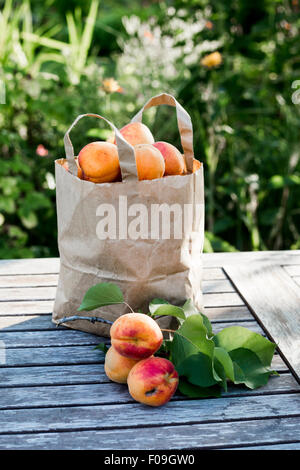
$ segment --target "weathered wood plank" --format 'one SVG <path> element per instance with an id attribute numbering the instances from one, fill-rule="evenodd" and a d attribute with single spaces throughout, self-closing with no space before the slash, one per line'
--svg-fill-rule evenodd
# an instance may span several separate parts
<path id="1" fill-rule="evenodd" d="M 0 409 L 7 409 L 72 406 L 132 403 L 135 403 L 129 394 L 127 386 L 114 383 L 110 383 L 104 373 L 103 366 L 100 374 L 96 375 L 92 370 L 91 375 L 99 383 L 81 384 L 70 384 L 58 385 L 4 388 L 1 381 L 0 396 Z M 223 397 L 245 396 L 271 395 L 287 393 L 300 393 L 300 386 L 290 374 L 284 374 L 279 377 L 271 377 L 267 386 L 255 390 L 251 390 L 241 386 L 229 386 L 228 392 L 222 394 Z M 173 400 L 186 400 L 187 398 L 178 394 L 174 396 Z M 64 380 L 62 376 L 60 374 L 60 380 Z M 284 395 L 282 404 L 284 405 Z"/>
<path id="2" fill-rule="evenodd" d="M 206 268 L 218 267 L 222 267 L 226 264 L 237 265 L 243 264 L 244 265 L 248 263 L 248 262 L 257 261 L 264 263 L 268 263 L 272 262 L 273 264 L 282 265 L 300 265 L 300 250 L 288 250 L 286 251 L 264 251 L 242 252 L 211 253 L 205 253 L 202 255 L 203 259 L 203 266 Z"/>
<path id="3" fill-rule="evenodd" d="M 258 263 L 248 263 L 248 266 L 238 265 L 227 265 L 223 267 L 254 314 L 265 327 L 273 341 L 277 343 L 279 349 L 285 357 L 293 370 L 300 380 L 300 289 L 293 283 L 288 275 L 282 267 L 269 265 Z"/>
<path id="4" fill-rule="evenodd" d="M 297 277 L 293 277 L 294 283 L 295 281 L 297 285 L 300 286 L 300 276 L 295 276 Z"/>
<path id="5" fill-rule="evenodd" d="M 45 300 L 42 301 L 28 301 L 24 302 L 20 301 L 12 302 L 14 301 L 8 302 L 0 302 L 0 316 L 21 315 L 48 314 L 52 313 L 54 301 L 52 300 L 49 301 Z"/>
<path id="6" fill-rule="evenodd" d="M 11 367 L 34 366 L 39 366 L 44 365 L 50 366 L 78 364 L 91 364 L 104 362 L 104 354 L 99 350 L 94 350 L 93 346 L 70 346 L 68 347 L 33 348 L 15 348 L 6 350 L 6 361 L 5 365 L 0 366 L 0 368 L 7 366 Z M 271 366 L 278 371 L 287 371 L 288 369 L 286 365 L 282 360 L 279 355 L 275 355 Z M 99 343 L 101 340 L 99 336 Z"/>
<path id="7" fill-rule="evenodd" d="M 227 279 L 227 277 L 225 273 L 221 267 L 211 268 L 203 266 L 203 281 L 210 280 L 223 280 Z"/>
<path id="8" fill-rule="evenodd" d="M 0 316 L 0 330 L 7 331 L 31 331 L 52 330 L 56 330 L 57 328 L 55 324 L 51 321 L 52 315 L 45 314 L 43 315 L 32 315 L 4 316 Z M 65 327 L 60 327 L 61 329 Z"/>
<path id="9" fill-rule="evenodd" d="M 235 292 L 234 288 L 229 280 L 205 280 L 203 281 L 202 282 L 202 290 L 204 294 L 215 293 L 228 293 Z"/>
<path id="10" fill-rule="evenodd" d="M 0 275 L 0 288 L 32 287 L 53 286 L 57 286 L 58 280 L 58 274 L 34 274 L 32 275 Z"/>
<path id="11" fill-rule="evenodd" d="M 68 450 L 81 449 L 91 450 L 98 449 L 113 450 L 117 449 L 124 450 L 145 449 L 145 444 L 148 450 L 183 449 L 219 449 L 240 445 L 245 446 L 258 443 L 258 438 L 262 442 L 272 444 L 294 442 L 299 436 L 300 418 L 273 418 L 272 419 L 219 423 L 205 424 L 170 426 L 165 426 L 152 428 L 124 429 L 99 431 L 95 430 L 76 432 L 59 432 L 28 434 L 0 435 L 0 449 L 50 449 L 64 449 Z"/>
<path id="12" fill-rule="evenodd" d="M 57 432 L 30 434 L 0 435 L 0 449 L 47 449 L 51 450 L 58 449 L 84 449 L 89 450 L 98 449 L 113 450 L 117 449 L 124 450 L 145 449 L 145 442 L 148 450 L 183 449 L 221 449 L 236 445 L 245 446 L 258 443 L 258 435 L 263 443 L 273 444 L 285 442 L 286 446 L 290 440 L 293 444 L 299 435 L 300 418 L 271 418 L 273 419 L 220 423 L 205 424 L 170 426 L 165 426 L 153 428 L 125 429 L 99 431 L 95 430 L 76 432 Z"/>
<path id="13" fill-rule="evenodd" d="M 92 363 L 94 364 L 74 365 L 63 365 L 23 367 L 12 367 L 0 368 L 0 388 L 5 387 L 13 387 L 17 386 L 24 387 L 56 385 L 72 385 L 81 384 L 104 383 L 109 381 L 104 371 L 103 363 Z M 283 374 L 282 377 L 287 377 L 289 374 Z"/>
<path id="14" fill-rule="evenodd" d="M 73 346 L 68 347 L 35 348 L 24 348 L 6 349 L 6 361 L 5 366 L 15 367 L 20 366 L 49 365 L 76 364 L 90 364 L 103 362 L 104 356 L 100 350 L 94 350 L 94 348 L 90 346 Z M 4 365 L 0 365 L 0 367 L 4 367 Z"/>
<path id="15" fill-rule="evenodd" d="M 227 322 L 233 321 L 235 322 L 250 321 L 254 318 L 247 306 L 232 306 L 230 307 L 207 307 L 204 312 L 209 319 L 213 322 L 219 321 L 223 322 Z"/>
<path id="16" fill-rule="evenodd" d="M 285 270 L 289 275 L 293 277 L 298 276 L 300 276 L 300 262 L 299 264 L 291 265 L 290 266 L 286 265 L 283 266 Z"/>
<path id="17" fill-rule="evenodd" d="M 59 258 L 36 258 L 32 259 L 26 259 L 0 260 L 0 275 L 30 274 L 57 274 L 59 271 Z"/>
<path id="18" fill-rule="evenodd" d="M 213 307 L 242 306 L 245 304 L 244 303 L 240 296 L 236 293 L 221 293 L 219 294 L 205 294 L 203 295 L 203 299 L 204 307 Z"/>
<path id="19" fill-rule="evenodd" d="M 300 440 L 299 442 L 287 443 L 282 444 L 280 443 L 272 445 L 273 444 L 261 446 L 260 445 L 252 446 L 246 446 L 235 448 L 231 448 L 231 450 L 240 450 L 238 449 L 247 450 L 300 450 Z"/>
<path id="20" fill-rule="evenodd" d="M 109 338 L 105 338 L 79 331 L 70 329 L 58 329 L 53 331 L 38 331 L 8 332 L 0 331 L 0 341 L 4 342 L 6 348 L 16 348 L 29 347 L 33 348 L 37 347 L 41 348 L 43 347 L 50 348 L 48 347 L 86 345 L 96 345 L 103 341 L 109 342 Z"/>
<path id="21" fill-rule="evenodd" d="M 22 287 L 20 288 L 7 288 L 9 289 L 1 288 L 0 291 L 0 301 L 25 301 L 30 300 L 28 301 L 43 300 L 51 300 L 55 298 L 57 287 Z"/>
<path id="22" fill-rule="evenodd" d="M 73 430 L 100 429 L 129 427 L 202 423 L 209 422 L 219 423 L 220 421 L 233 420 L 259 419 L 294 416 L 299 415 L 300 405 L 300 394 L 286 394 L 284 395 L 275 395 L 227 398 L 177 401 L 170 401 L 164 408 L 164 412 L 159 408 L 155 407 L 150 409 L 138 403 L 124 405 L 103 405 L 28 409 L 10 410 L 2 410 L 0 416 L 0 434 L 12 432 L 16 433 Z"/>

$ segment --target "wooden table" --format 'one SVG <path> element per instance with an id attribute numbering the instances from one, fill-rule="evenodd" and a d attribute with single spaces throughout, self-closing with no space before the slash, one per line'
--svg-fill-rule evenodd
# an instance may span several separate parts
<path id="1" fill-rule="evenodd" d="M 227 326 L 238 324 L 267 335 L 279 344 L 279 352 L 274 356 L 273 367 L 281 373 L 279 377 L 272 376 L 267 386 L 253 391 L 242 387 L 232 387 L 218 399 L 190 400 L 177 395 L 164 408 L 151 408 L 132 401 L 125 386 L 109 382 L 103 371 L 103 354 L 93 347 L 100 342 L 99 337 L 70 329 L 56 328 L 51 321 L 51 313 L 57 285 L 59 266 L 59 259 L 0 260 L 0 376 L 0 449 L 225 449 L 231 448 L 270 449 L 300 449 L 300 362 L 299 358 L 300 320 L 300 251 L 285 252 L 268 252 L 205 254 L 203 287 L 206 310 L 216 332 Z"/>

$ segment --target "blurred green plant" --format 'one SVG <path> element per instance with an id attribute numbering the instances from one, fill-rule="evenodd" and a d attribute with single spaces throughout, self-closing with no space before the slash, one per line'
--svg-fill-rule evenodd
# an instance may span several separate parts
<path id="1" fill-rule="evenodd" d="M 41 60 L 45 61 L 49 60 L 64 64 L 70 83 L 76 85 L 80 82 L 80 78 L 87 65 L 88 53 L 90 48 L 98 10 L 99 0 L 91 0 L 90 9 L 84 24 L 80 7 L 75 8 L 74 16 L 71 12 L 67 12 L 66 17 L 69 39 L 69 43 L 62 42 L 43 35 L 31 32 L 31 28 L 27 28 L 22 32 L 21 37 L 27 42 L 59 51 L 59 53 L 44 53 L 40 55 L 39 66 L 41 65 Z"/>
<path id="2" fill-rule="evenodd" d="M 90 2 L 49 0 L 0 1 L 0 79 L 5 84 L 6 104 L 0 104 L 0 257 L 57 256 L 54 167 L 53 159 L 63 156 L 63 135 L 69 124 L 81 112 L 95 112 L 106 116 L 121 128 L 149 97 L 163 91 L 173 93 L 191 115 L 194 127 L 196 157 L 204 162 L 206 201 L 206 232 L 204 250 L 209 251 L 255 250 L 262 249 L 300 249 L 300 211 L 298 204 L 300 193 L 299 133 L 300 118 L 299 104 L 292 101 L 293 85 L 300 76 L 299 33 L 300 29 L 299 2 L 274 2 L 267 0 L 224 3 L 220 0 L 184 0 L 149 2 L 128 1 L 108 0 L 105 5 L 96 0 Z M 166 140 L 181 148 L 174 110 L 168 107 L 148 110 L 144 120 L 151 128 L 157 140 Z M 91 140 L 106 139 L 111 132 L 91 120 L 80 123 L 72 138 L 76 150 Z"/>

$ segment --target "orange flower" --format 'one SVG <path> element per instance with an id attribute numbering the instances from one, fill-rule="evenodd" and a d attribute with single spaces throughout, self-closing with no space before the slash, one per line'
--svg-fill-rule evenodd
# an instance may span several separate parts
<path id="1" fill-rule="evenodd" d="M 221 54 L 217 51 L 214 52 L 209 54 L 205 56 L 204 57 L 201 61 L 201 64 L 206 67 L 210 68 L 215 67 L 221 64 L 222 62 L 222 58 Z"/>
<path id="2" fill-rule="evenodd" d="M 104 79 L 102 83 L 103 88 L 106 93 L 112 93 L 117 92 L 122 93 L 123 91 L 123 90 L 118 83 L 114 78 L 106 78 L 108 79 Z"/>
<path id="3" fill-rule="evenodd" d="M 208 29 L 212 29 L 213 27 L 213 23 L 212 22 L 208 20 L 205 25 L 206 28 Z"/>
<path id="4" fill-rule="evenodd" d="M 36 149 L 36 154 L 42 157 L 43 157 L 47 156 L 49 152 L 48 151 L 42 144 L 39 144 Z"/>

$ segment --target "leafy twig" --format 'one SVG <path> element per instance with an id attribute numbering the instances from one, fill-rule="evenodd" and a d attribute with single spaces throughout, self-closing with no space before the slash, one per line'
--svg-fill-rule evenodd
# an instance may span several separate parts
<path id="1" fill-rule="evenodd" d="M 94 317 L 79 316 L 75 315 L 74 316 L 66 317 L 63 318 L 57 321 L 56 325 L 57 327 L 64 323 L 71 321 L 82 320 L 87 320 L 91 322 L 91 323 L 95 323 L 98 322 L 112 325 L 113 323 L 112 321 L 106 320 L 102 318 L 94 316 Z"/>

